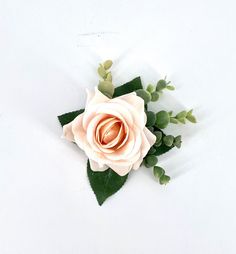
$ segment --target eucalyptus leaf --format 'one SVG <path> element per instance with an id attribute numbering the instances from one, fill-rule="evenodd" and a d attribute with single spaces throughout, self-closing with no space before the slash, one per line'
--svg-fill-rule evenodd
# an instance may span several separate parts
<path id="1" fill-rule="evenodd" d="M 162 175 L 159 180 L 159 181 L 161 185 L 165 184 L 165 186 L 168 182 L 169 184 L 170 178 L 170 177 L 166 175 Z"/>
<path id="2" fill-rule="evenodd" d="M 107 70 L 112 66 L 113 62 L 110 60 L 106 60 L 103 64 L 104 69 Z"/>
<path id="3" fill-rule="evenodd" d="M 161 141 L 160 145 L 159 143 L 154 145 L 156 150 L 157 151 L 153 154 L 157 156 L 158 156 L 162 155 L 167 152 L 171 150 L 174 146 L 173 144 L 171 147 L 166 146 L 163 141 L 162 143 Z M 154 135 L 157 132 L 161 132 L 162 134 L 163 139 L 166 136 L 164 132 L 160 129 L 156 127 L 154 129 Z"/>
<path id="4" fill-rule="evenodd" d="M 158 128 L 162 129 L 166 128 L 170 121 L 170 117 L 168 113 L 169 112 L 167 112 L 163 110 L 159 112 L 156 115 L 156 124 Z"/>
<path id="5" fill-rule="evenodd" d="M 158 166 L 154 166 L 153 171 L 154 176 L 158 179 L 161 179 L 159 178 L 165 174 L 165 170 L 162 168 Z"/>
<path id="6" fill-rule="evenodd" d="M 145 90 L 143 89 L 140 89 L 136 90 L 137 97 L 138 96 L 143 99 L 145 104 L 149 103 L 151 100 L 151 94 Z"/>

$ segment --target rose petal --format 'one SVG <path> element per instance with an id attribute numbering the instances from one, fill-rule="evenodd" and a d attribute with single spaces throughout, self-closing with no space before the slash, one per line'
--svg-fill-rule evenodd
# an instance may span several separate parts
<path id="1" fill-rule="evenodd" d="M 74 136 L 72 130 L 72 122 L 69 123 L 63 126 L 63 138 L 64 138 L 71 142 L 74 142 Z"/>
<path id="2" fill-rule="evenodd" d="M 95 161 L 90 159 L 89 158 L 90 164 L 90 168 L 94 171 L 100 171 L 100 172 L 104 171 L 108 169 L 108 166 L 104 165 L 98 165 L 100 164 Z"/>
<path id="3" fill-rule="evenodd" d="M 119 175 L 122 176 L 124 176 L 131 171 L 132 167 L 132 165 L 124 167 L 112 164 L 108 165 L 108 166 Z"/>

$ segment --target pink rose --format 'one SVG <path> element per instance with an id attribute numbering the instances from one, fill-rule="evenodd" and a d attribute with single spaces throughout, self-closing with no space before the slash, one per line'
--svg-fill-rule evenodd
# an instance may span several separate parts
<path id="1" fill-rule="evenodd" d="M 135 92 L 121 96 L 116 98 L 110 99 L 104 95 L 96 88 L 95 93 L 87 92 L 88 94 L 85 110 L 85 112 L 76 117 L 73 121 L 63 127 L 63 133 L 65 138 L 70 141 L 74 141 L 82 150 L 84 150 L 90 161 L 90 166 L 93 171 L 104 171 L 109 167 L 121 176 L 125 175 L 132 169 L 137 170 L 139 167 L 150 148 L 155 143 L 156 137 L 145 127 L 146 121 L 146 115 L 144 111 L 144 100 L 137 96 Z"/>

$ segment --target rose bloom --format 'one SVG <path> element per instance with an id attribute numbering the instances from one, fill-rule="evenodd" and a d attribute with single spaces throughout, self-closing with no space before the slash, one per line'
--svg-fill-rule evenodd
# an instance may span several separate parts
<path id="1" fill-rule="evenodd" d="M 104 171 L 109 168 L 113 170 L 122 177 L 133 169 L 137 170 L 140 166 L 143 160 L 150 148 L 155 142 L 156 138 L 145 126 L 146 122 L 146 115 L 144 109 L 144 101 L 133 92 L 116 98 L 110 99 L 104 95 L 95 87 L 95 92 L 91 92 L 87 91 L 88 95 L 86 104 L 85 111 L 63 127 L 63 135 L 67 140 L 75 142 L 86 154 L 89 158 L 91 169 L 94 171 Z"/>

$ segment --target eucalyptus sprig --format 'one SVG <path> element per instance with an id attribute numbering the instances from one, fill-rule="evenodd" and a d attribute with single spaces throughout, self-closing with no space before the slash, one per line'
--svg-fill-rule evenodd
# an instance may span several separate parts
<path id="1" fill-rule="evenodd" d="M 171 81 L 167 81 L 166 79 L 168 77 L 166 77 L 163 79 L 159 80 L 156 86 L 156 91 L 160 93 L 163 93 L 161 92 L 165 89 L 171 90 L 175 90 L 175 87 L 172 85 L 170 85 Z"/>
<path id="2" fill-rule="evenodd" d="M 170 177 L 169 176 L 165 174 L 165 170 L 162 168 L 158 166 L 154 166 L 153 171 L 154 176 L 159 180 L 159 182 L 161 185 L 166 184 L 170 181 Z"/>
<path id="3" fill-rule="evenodd" d="M 196 117 L 191 113 L 193 113 L 193 109 L 192 109 L 187 112 L 188 111 L 182 111 L 177 114 L 174 116 L 172 116 L 172 112 L 173 111 L 169 112 L 170 120 L 171 123 L 176 124 L 180 123 L 185 124 L 187 119 L 190 123 L 195 123 L 197 122 Z"/>
<path id="4" fill-rule="evenodd" d="M 167 83 L 166 78 L 164 79 L 162 79 L 157 82 L 156 86 L 152 84 L 148 84 L 148 85 L 145 91 L 145 89 L 140 89 L 136 91 L 137 95 L 143 99 L 145 103 L 146 104 L 150 102 L 151 101 L 156 102 L 159 98 L 161 94 L 162 94 L 164 89 L 171 90 L 175 90 L 175 87 L 169 84 L 172 82 L 168 81 Z"/>
<path id="5" fill-rule="evenodd" d="M 99 81 L 99 83 L 98 87 L 99 91 L 103 93 L 105 95 L 110 98 L 112 98 L 115 89 L 113 84 L 112 83 L 112 75 L 110 71 L 109 70 L 111 67 L 113 63 L 111 60 L 107 60 L 102 64 L 100 64 L 97 70 L 98 73 L 102 80 Z"/>
<path id="6" fill-rule="evenodd" d="M 168 112 L 163 110 L 161 111 L 159 111 L 156 115 L 156 122 L 155 124 L 158 128 L 163 129 L 167 127 L 169 123 L 177 124 L 180 123 L 185 124 L 187 119 L 190 123 L 195 123 L 197 122 L 196 117 L 192 114 L 193 110 L 188 111 L 183 111 L 179 112 L 176 116 L 173 116 L 173 112 L 172 111 Z"/>

